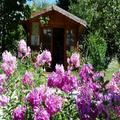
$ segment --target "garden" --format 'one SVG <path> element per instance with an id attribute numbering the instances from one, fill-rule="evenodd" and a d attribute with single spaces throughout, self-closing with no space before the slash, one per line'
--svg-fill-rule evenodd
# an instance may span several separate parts
<path id="1" fill-rule="evenodd" d="M 46 68 L 49 67 L 52 61 L 51 53 L 47 50 L 45 50 L 40 53 L 36 54 L 32 54 L 30 49 L 24 40 L 20 40 L 18 46 L 18 51 L 17 56 L 12 54 L 6 50 L 2 54 L 1 70 L 0 79 L 0 99 L 1 119 L 4 120 L 47 120 L 107 120 L 115 120 L 120 119 L 120 72 L 113 73 L 112 79 L 108 80 L 104 79 L 106 74 L 102 71 L 102 72 L 95 71 L 92 65 L 88 63 L 89 64 L 81 64 L 81 61 L 79 53 L 75 52 L 67 59 L 68 65 L 67 70 L 65 70 L 63 65 L 56 64 L 54 72 L 46 72 Z"/>

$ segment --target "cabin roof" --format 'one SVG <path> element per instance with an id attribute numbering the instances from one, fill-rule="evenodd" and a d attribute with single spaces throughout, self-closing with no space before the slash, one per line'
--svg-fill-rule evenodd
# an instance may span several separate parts
<path id="1" fill-rule="evenodd" d="M 39 16 L 51 11 L 55 11 L 63 15 L 64 16 L 65 16 L 79 24 L 84 25 L 82 26 L 87 27 L 87 22 L 84 20 L 83 20 L 76 16 L 70 13 L 55 5 L 54 5 L 47 7 L 47 8 L 42 10 L 39 12 L 32 14 L 31 18 L 29 19 L 32 19 Z"/>

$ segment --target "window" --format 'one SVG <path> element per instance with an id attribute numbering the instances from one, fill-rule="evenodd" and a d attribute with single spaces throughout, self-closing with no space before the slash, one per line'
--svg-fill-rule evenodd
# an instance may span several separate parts
<path id="1" fill-rule="evenodd" d="M 40 41 L 39 34 L 39 23 L 37 22 L 33 22 L 32 25 L 32 30 L 31 43 L 32 46 L 39 46 L 39 42 L 40 44 L 39 39 Z"/>
<path id="2" fill-rule="evenodd" d="M 71 48 L 74 47 L 74 34 L 73 30 L 67 30 L 66 33 L 66 41 L 67 49 L 69 52 Z"/>
<path id="3" fill-rule="evenodd" d="M 43 30 L 43 49 L 47 49 L 51 51 L 52 51 L 52 29 L 47 28 Z"/>

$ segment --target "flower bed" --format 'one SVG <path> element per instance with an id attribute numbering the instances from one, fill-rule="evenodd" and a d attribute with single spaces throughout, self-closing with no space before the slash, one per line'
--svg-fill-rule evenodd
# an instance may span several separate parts
<path id="1" fill-rule="evenodd" d="M 49 66 L 52 60 L 50 51 L 45 50 L 40 54 L 36 58 L 35 62 L 32 61 L 31 55 L 31 51 L 24 40 L 20 40 L 18 47 L 18 59 L 9 52 L 5 51 L 2 55 L 2 59 L 0 79 L 0 104 L 2 111 L 2 119 L 9 120 L 78 120 L 76 119 L 85 120 L 96 120 L 96 119 L 100 120 L 107 119 L 105 120 L 116 119 L 120 119 L 120 72 L 114 73 L 112 79 L 113 80 L 104 80 L 105 74 L 102 72 L 95 71 L 91 64 L 85 64 L 80 68 L 80 57 L 78 53 L 73 53 L 71 57 L 68 60 L 68 67 L 65 71 L 63 65 L 56 65 L 55 70 L 47 75 L 44 69 L 44 66 Z M 74 72 L 77 74 L 75 76 Z"/>

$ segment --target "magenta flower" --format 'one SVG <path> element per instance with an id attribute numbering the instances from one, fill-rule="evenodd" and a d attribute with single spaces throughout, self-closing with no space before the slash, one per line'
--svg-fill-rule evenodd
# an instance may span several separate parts
<path id="1" fill-rule="evenodd" d="M 19 106 L 14 109 L 12 114 L 13 120 L 25 120 L 25 118 L 26 108 L 23 106 Z"/>
<path id="2" fill-rule="evenodd" d="M 108 87 L 111 92 L 120 93 L 120 72 L 115 72 L 117 73 L 114 73 L 111 81 L 107 84 L 107 89 Z"/>
<path id="3" fill-rule="evenodd" d="M 61 89 L 62 90 L 67 93 L 69 93 L 73 91 L 73 90 L 77 88 L 78 84 L 78 82 L 76 76 L 71 75 L 71 73 L 67 72 L 66 72 L 63 77 L 63 85 Z"/>
<path id="4" fill-rule="evenodd" d="M 40 95 L 40 92 L 38 88 L 36 88 L 28 94 L 26 98 L 26 99 L 32 107 L 32 108 L 37 107 L 39 106 L 42 101 L 42 99 Z"/>
<path id="5" fill-rule="evenodd" d="M 81 68 L 80 73 L 80 77 L 83 82 L 93 81 L 91 80 L 93 80 L 94 70 L 92 65 L 90 64 L 86 64 Z"/>
<path id="6" fill-rule="evenodd" d="M 61 110 L 63 104 L 63 100 L 60 96 L 52 95 L 48 97 L 47 97 L 45 101 L 45 104 L 47 111 L 50 115 L 50 116 L 54 116 L 53 115 Z"/>
<path id="7" fill-rule="evenodd" d="M 3 85 L 6 79 L 6 75 L 4 74 L 0 74 L 0 85 Z"/>
<path id="8" fill-rule="evenodd" d="M 50 65 L 50 63 L 52 60 L 52 59 L 50 51 L 44 50 L 40 55 L 39 53 L 36 59 L 35 67 L 37 68 L 42 65 L 47 65 L 45 64 Z"/>
<path id="9" fill-rule="evenodd" d="M 62 75 L 63 73 L 64 75 L 65 69 L 64 71 L 64 67 L 65 66 L 61 65 L 56 64 L 55 68 L 55 72 Z"/>
<path id="10" fill-rule="evenodd" d="M 76 68 L 80 67 L 80 57 L 79 53 L 75 53 L 77 52 L 73 53 L 71 57 L 67 59 L 67 61 L 70 69 L 71 68 Z"/>
<path id="11" fill-rule="evenodd" d="M 50 116 L 47 111 L 43 108 L 39 109 L 39 107 L 34 113 L 34 120 L 50 120 Z"/>
<path id="12" fill-rule="evenodd" d="M 30 47 L 28 47 L 25 41 L 26 40 L 21 39 L 23 40 L 20 40 L 18 47 L 18 56 L 19 58 L 26 57 L 30 57 L 31 53 L 31 51 Z"/>
<path id="13" fill-rule="evenodd" d="M 51 87 L 56 87 L 60 89 L 62 88 L 63 84 L 63 79 L 61 74 L 57 74 L 56 72 L 51 72 L 53 73 L 49 74 L 48 79 L 48 86 Z"/>
<path id="14" fill-rule="evenodd" d="M 31 73 L 27 71 L 26 71 L 23 77 L 22 81 L 23 85 L 27 85 L 31 86 L 32 85 L 33 77 L 32 73 Z"/>
<path id="15" fill-rule="evenodd" d="M 2 54 L 2 56 L 3 62 L 1 66 L 2 69 L 7 76 L 10 76 L 12 73 L 13 75 L 13 73 L 16 68 L 17 63 L 16 58 L 17 57 L 12 56 L 10 52 L 6 51 Z"/>
<path id="16" fill-rule="evenodd" d="M 72 73 L 66 72 L 65 72 L 62 76 L 60 72 L 60 74 L 55 72 L 52 72 L 48 77 L 48 86 L 51 87 L 56 87 L 67 93 L 69 93 L 73 91 L 73 90 L 77 88 L 77 83 L 78 85 L 77 81 L 77 78 L 74 76 L 70 74 Z"/>
<path id="17" fill-rule="evenodd" d="M 32 107 L 32 108 L 39 107 L 40 104 L 44 101 L 45 101 L 46 98 L 55 92 L 54 90 L 42 85 L 38 88 L 36 88 L 29 93 L 26 98 L 26 99 L 30 104 Z"/>
<path id="18" fill-rule="evenodd" d="M 0 95 L 0 106 L 4 106 L 7 105 L 8 101 L 9 103 L 9 98 L 3 95 Z"/>
<path id="19" fill-rule="evenodd" d="M 12 64 L 16 64 L 16 57 L 11 55 L 13 54 L 10 53 L 10 52 L 6 51 L 2 53 L 2 58 L 4 63 Z"/>
<path id="20" fill-rule="evenodd" d="M 1 95 L 4 91 L 4 89 L 3 85 L 0 85 L 0 93 Z"/>

